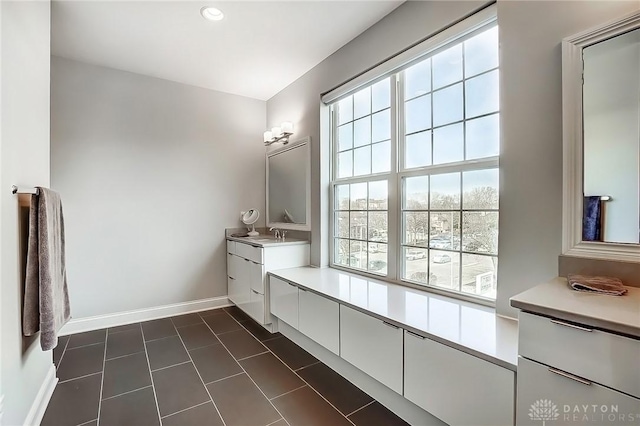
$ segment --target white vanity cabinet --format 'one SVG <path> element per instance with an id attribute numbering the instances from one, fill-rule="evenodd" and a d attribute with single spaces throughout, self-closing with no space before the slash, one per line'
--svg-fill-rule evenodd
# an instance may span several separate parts
<path id="1" fill-rule="evenodd" d="M 402 394 L 403 386 L 403 330 L 399 327 L 341 304 L 340 309 L 340 357 L 399 394 Z"/>
<path id="2" fill-rule="evenodd" d="M 250 241 L 227 240 L 226 244 L 227 250 L 227 266 L 228 298 L 251 317 L 261 324 L 266 325 L 272 322 L 270 314 L 268 288 L 265 284 L 267 271 L 309 265 L 309 244 L 305 242 L 297 242 L 274 240 L 266 244 L 256 244 Z"/>
<path id="3" fill-rule="evenodd" d="M 640 340 L 597 329 L 591 326 L 556 318 L 521 312 L 519 318 L 519 342 L 517 420 L 517 425 L 536 425 L 541 420 L 530 415 L 532 409 L 544 399 L 555 408 L 553 424 L 624 424 L 631 421 L 628 416 L 640 416 Z"/>

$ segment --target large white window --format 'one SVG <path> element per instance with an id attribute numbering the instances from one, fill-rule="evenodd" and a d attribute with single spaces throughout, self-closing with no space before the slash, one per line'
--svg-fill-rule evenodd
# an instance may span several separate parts
<path id="1" fill-rule="evenodd" d="M 396 281 L 487 299 L 495 299 L 498 258 L 498 213 L 499 97 L 498 28 L 493 20 L 476 27 L 453 40 L 431 48 L 427 54 L 363 87 L 344 95 L 332 104 L 332 189 L 333 235 L 332 264 L 337 267 L 358 270 Z"/>

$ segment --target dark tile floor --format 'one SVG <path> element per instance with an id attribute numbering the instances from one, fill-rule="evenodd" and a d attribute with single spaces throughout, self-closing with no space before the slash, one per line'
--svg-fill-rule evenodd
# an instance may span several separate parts
<path id="1" fill-rule="evenodd" d="M 385 425 L 407 425 L 403 421 L 375 400 L 279 333 L 270 334 L 236 307 L 232 307 L 62 337 L 54 353 L 54 360 L 60 380 L 42 421 L 43 426 L 111 425 L 126 426 L 202 426 L 206 425 L 241 426 Z"/>

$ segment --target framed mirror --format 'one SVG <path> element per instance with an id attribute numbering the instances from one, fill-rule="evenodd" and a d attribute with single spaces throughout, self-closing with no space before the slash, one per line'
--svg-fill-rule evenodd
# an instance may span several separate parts
<path id="1" fill-rule="evenodd" d="M 310 196 L 310 137 L 286 145 L 281 148 L 267 153 L 266 162 L 267 226 L 284 229 L 309 231 L 311 227 Z"/>
<path id="2" fill-rule="evenodd" d="M 591 258 L 640 262 L 640 11 L 614 21 L 563 40 L 563 177 L 564 181 L 563 202 L 563 254 Z"/>

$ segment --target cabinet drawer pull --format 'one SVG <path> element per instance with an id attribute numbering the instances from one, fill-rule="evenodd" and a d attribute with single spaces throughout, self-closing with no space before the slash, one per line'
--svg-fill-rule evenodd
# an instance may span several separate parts
<path id="1" fill-rule="evenodd" d="M 424 340 L 427 338 L 425 337 L 410 331 L 406 330 L 406 334 L 407 333 L 412 336 L 418 338 L 422 340 Z"/>
<path id="2" fill-rule="evenodd" d="M 561 376 L 575 381 L 588 386 L 592 384 L 592 382 L 582 378 L 560 370 L 550 367 L 548 369 L 549 373 L 550 372 Z"/>
<path id="3" fill-rule="evenodd" d="M 558 320 L 551 319 L 550 322 L 554 324 L 568 327 L 583 331 L 590 332 L 594 330 L 589 328 L 576 325 L 562 321 Z"/>
<path id="4" fill-rule="evenodd" d="M 245 259 L 243 258 L 244 261 L 250 262 L 250 260 L 249 259 Z"/>
<path id="5" fill-rule="evenodd" d="M 236 280 L 235 279 L 234 277 L 229 277 L 231 276 L 227 277 L 232 280 Z"/>
<path id="6" fill-rule="evenodd" d="M 384 321 L 382 321 L 383 324 L 387 326 L 395 329 L 399 329 L 400 327 L 388 322 Z"/>
<path id="7" fill-rule="evenodd" d="M 255 294 L 262 294 L 257 291 L 253 289 L 250 290 Z"/>

